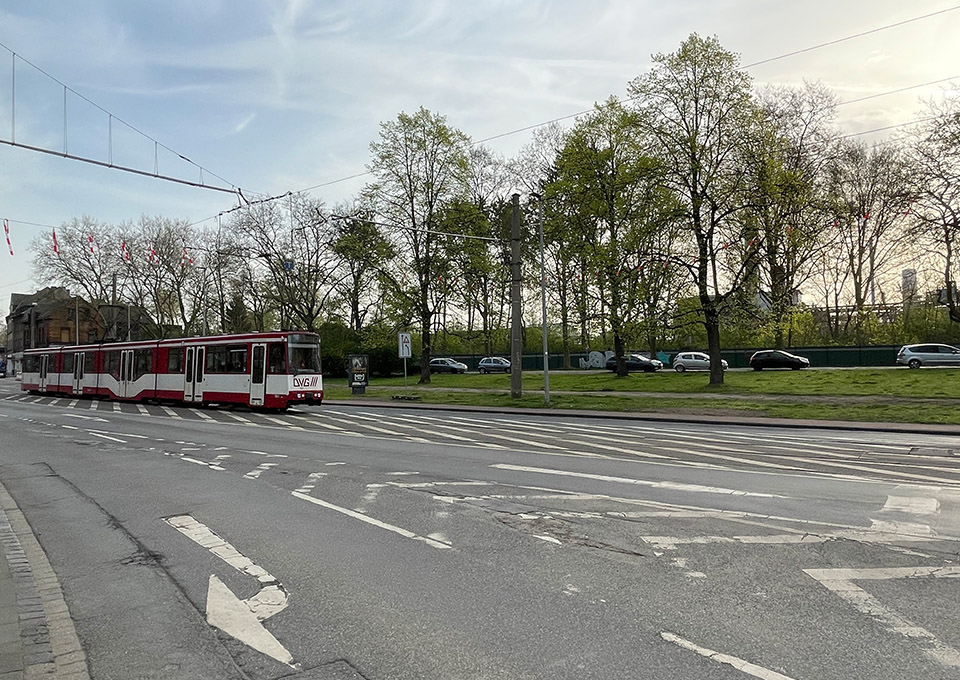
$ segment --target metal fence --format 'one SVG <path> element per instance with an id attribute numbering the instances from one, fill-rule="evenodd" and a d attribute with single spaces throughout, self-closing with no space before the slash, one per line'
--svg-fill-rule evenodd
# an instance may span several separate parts
<path id="1" fill-rule="evenodd" d="M 829 346 L 788 348 L 786 351 L 809 359 L 812 367 L 870 367 L 894 365 L 900 345 L 894 346 L 873 346 L 853 347 Z M 724 349 L 721 356 L 727 360 L 731 368 L 749 367 L 749 358 L 756 350 L 768 348 Z M 522 358 L 522 370 L 543 370 L 543 358 L 541 354 L 524 354 Z M 486 355 L 444 355 L 466 364 L 471 371 L 476 371 L 480 360 Z M 550 354 L 549 359 L 550 370 L 563 370 L 563 356 L 559 354 Z M 587 359 L 587 353 L 571 353 L 570 362 L 573 370 L 579 370 L 580 359 Z M 658 352 L 658 358 L 664 361 L 665 366 L 669 366 L 677 350 Z"/>

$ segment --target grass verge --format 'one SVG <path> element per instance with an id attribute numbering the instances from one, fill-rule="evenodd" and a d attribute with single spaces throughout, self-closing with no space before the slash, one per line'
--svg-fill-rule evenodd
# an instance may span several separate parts
<path id="1" fill-rule="evenodd" d="M 367 402 L 390 401 L 394 395 L 416 395 L 422 403 L 502 407 L 524 407 L 534 409 L 549 408 L 553 410 L 574 409 L 626 412 L 654 412 L 680 414 L 808 419 L 933 424 L 960 424 L 960 401 L 956 407 L 915 405 L 848 403 L 843 400 L 810 402 L 803 399 L 776 401 L 743 398 L 725 399 L 711 398 L 707 399 L 612 395 L 551 395 L 551 407 L 546 407 L 541 394 L 528 394 L 519 400 L 512 399 L 508 392 L 482 392 L 440 388 L 418 391 L 406 390 L 402 387 L 371 390 L 364 396 L 352 396 L 350 388 L 327 381 L 324 396 L 329 399 L 347 399 Z"/>
<path id="2" fill-rule="evenodd" d="M 550 374 L 551 390 L 686 393 L 715 393 L 737 395 L 879 396 L 894 397 L 960 399 L 960 370 L 951 368 L 914 370 L 903 369 L 872 369 L 739 372 L 728 372 L 723 386 L 708 386 L 708 376 L 701 372 L 677 373 L 669 369 L 653 374 L 633 374 L 621 379 L 608 372 L 592 373 L 573 371 L 555 371 Z M 494 389 L 510 391 L 510 375 L 444 374 L 432 376 L 431 387 Z M 524 372 L 523 387 L 530 390 L 542 389 L 542 374 L 538 372 Z M 403 377 L 375 378 L 373 384 L 379 386 L 403 387 Z M 416 384 L 417 376 L 411 376 L 408 381 L 411 386 Z M 338 384 L 333 379 L 326 384 Z"/>

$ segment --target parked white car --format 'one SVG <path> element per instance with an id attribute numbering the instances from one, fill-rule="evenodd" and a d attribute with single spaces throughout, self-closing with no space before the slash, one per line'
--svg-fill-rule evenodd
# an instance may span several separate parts
<path id="1" fill-rule="evenodd" d="M 680 352 L 673 359 L 673 366 L 676 372 L 683 372 L 689 370 L 710 370 L 710 358 L 706 353 L 700 352 Z M 729 363 L 725 360 L 721 360 L 723 370 L 727 370 Z"/>

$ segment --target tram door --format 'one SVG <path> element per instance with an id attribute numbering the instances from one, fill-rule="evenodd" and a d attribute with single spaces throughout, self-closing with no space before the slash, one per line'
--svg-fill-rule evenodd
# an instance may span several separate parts
<path id="1" fill-rule="evenodd" d="M 40 391 L 46 391 L 47 388 L 48 372 L 50 355 L 42 354 L 40 361 L 39 386 Z"/>
<path id="2" fill-rule="evenodd" d="M 74 354 L 73 388 L 73 395 L 81 395 L 83 391 L 84 369 L 84 354 L 80 352 Z"/>
<path id="3" fill-rule="evenodd" d="M 188 402 L 198 402 L 203 400 L 203 383 L 204 347 L 188 347 L 184 349 L 186 353 L 184 376 L 184 400 Z"/>
<path id="4" fill-rule="evenodd" d="M 263 406 L 265 396 L 266 344 L 253 344 L 251 367 L 250 406 Z"/>
<path id="5" fill-rule="evenodd" d="M 121 354 L 120 375 L 120 379 L 118 391 L 118 397 L 123 398 L 128 398 L 132 396 L 133 390 L 131 384 L 133 377 L 133 360 L 134 350 L 123 350 Z"/>

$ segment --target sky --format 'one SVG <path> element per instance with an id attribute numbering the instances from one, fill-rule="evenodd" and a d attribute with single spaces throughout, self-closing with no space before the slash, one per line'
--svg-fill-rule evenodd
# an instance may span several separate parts
<path id="1" fill-rule="evenodd" d="M 425 106 L 474 139 L 484 139 L 582 111 L 612 95 L 625 96 L 627 83 L 649 69 L 651 54 L 673 52 L 689 34 L 714 35 L 746 65 L 943 10 L 932 17 L 748 68 L 757 87 L 821 81 L 845 100 L 882 95 L 839 107 L 837 122 L 847 134 L 917 120 L 921 98 L 938 95 L 947 84 L 916 86 L 960 77 L 960 4 L 955 0 L 804 0 L 472 0 L 317 0 L 165 0 L 60 0 L 51 2 L 9 3 L 0 8 L 0 221 L 7 220 L 14 256 L 0 243 L 0 308 L 6 316 L 10 293 L 35 291 L 30 244 L 35 238 L 48 239 L 51 228 L 82 216 L 113 223 L 160 215 L 202 225 L 215 223 L 216 215 L 237 205 L 236 196 L 206 188 L 190 187 L 13 146 L 10 141 L 196 182 L 241 188 L 248 197 L 304 190 L 331 205 L 354 197 L 369 177 L 338 181 L 365 172 L 380 123 Z M 509 158 L 532 139 L 529 130 L 490 141 L 489 147 Z M 887 132 L 864 136 L 867 141 L 881 139 Z"/>

